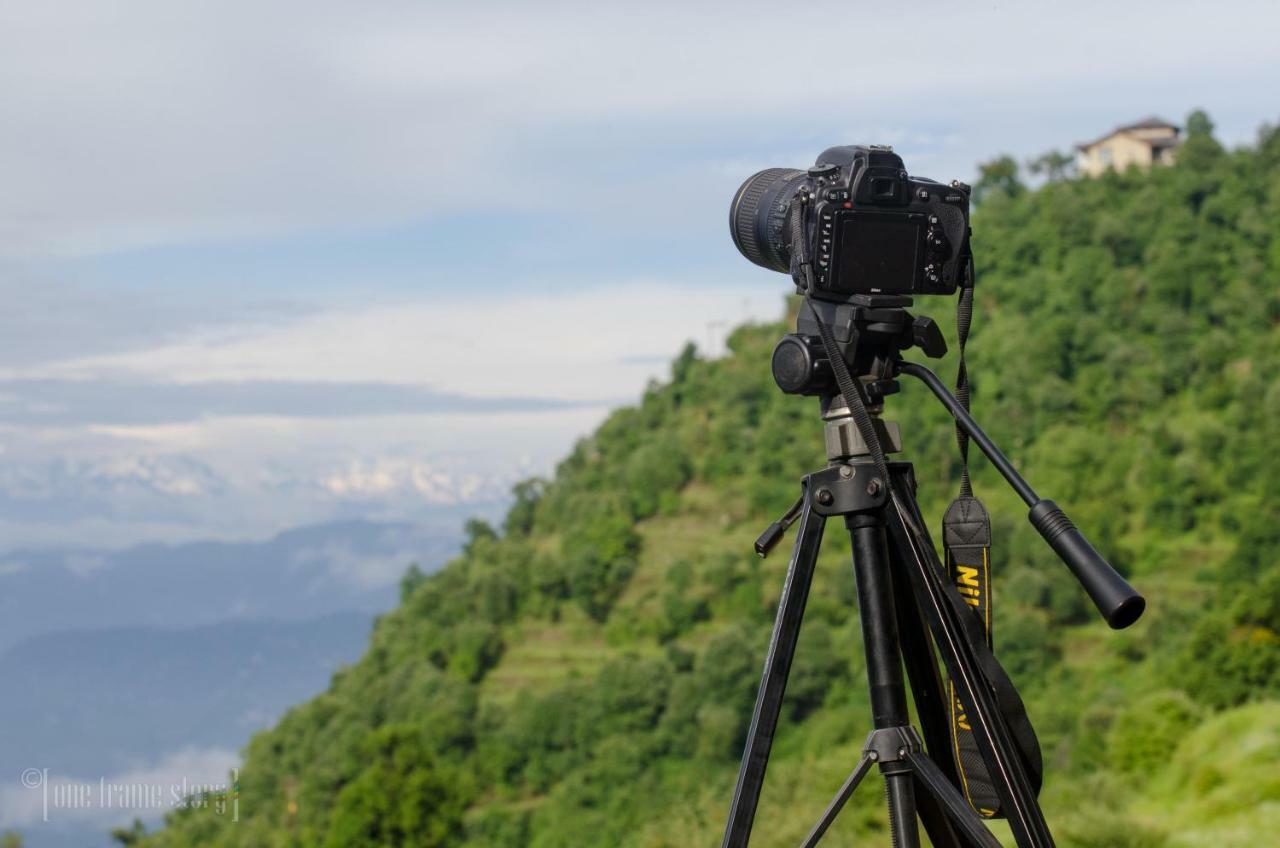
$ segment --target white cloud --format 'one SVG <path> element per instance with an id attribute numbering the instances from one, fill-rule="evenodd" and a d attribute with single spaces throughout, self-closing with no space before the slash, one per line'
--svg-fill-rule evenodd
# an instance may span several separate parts
<path id="1" fill-rule="evenodd" d="M 1280 76 L 1274 3 L 1220 2 L 1210 16 L 1191 2 L 962 4 L 778 3 L 343 3 L 321 0 L 263 3 L 0 3 L 0 291 L 11 306 L 0 320 L 0 377 L 100 380 L 69 415 L 0 425 L 0 485 L 25 512 L 0 520 L 6 539 L 94 542 L 215 535 L 252 535 L 347 508 L 389 511 L 490 493 L 517 475 L 546 469 L 617 400 L 633 399 L 688 338 L 716 349 L 729 325 L 778 315 L 788 281 L 742 263 L 724 236 L 724 207 L 736 182 L 760 166 L 805 164 L 830 142 L 875 141 L 897 144 L 913 172 L 943 179 L 971 174 L 975 160 L 1002 151 L 1030 155 L 1155 110 L 1175 120 L 1193 106 L 1208 106 L 1229 139 L 1244 137 L 1266 114 Z M 487 398 L 517 396 L 579 401 L 581 408 L 498 414 L 238 415 L 251 407 L 136 393 L 110 402 L 136 417 L 92 418 L 119 380 L 145 386 L 255 380 L 390 383 Z M 329 236 L 373 254 L 357 234 L 382 233 L 390 222 L 426 236 L 429 246 L 393 269 L 389 283 L 373 255 L 354 258 L 317 293 L 314 251 Z M 512 215 L 481 281 L 431 269 L 434 260 L 456 270 L 483 242 L 459 229 L 459 212 L 492 211 L 573 210 L 581 227 L 536 232 L 528 216 Z M 590 264 L 596 285 L 578 291 L 545 277 L 555 267 L 583 275 L 577 246 L 596 233 L 604 244 Z M 145 251 L 111 263 L 99 254 L 152 245 L 227 244 L 239 251 Z M 411 273 L 440 296 L 388 299 Z M 176 416 L 216 408 L 223 414 L 175 424 L 149 420 L 158 404 Z M 638 268 L 664 268 L 662 280 L 634 279 Z M 0 398 L 1 413 L 33 398 Z M 699 258 L 681 263 L 695 237 Z"/>
<path id="2" fill-rule="evenodd" d="M 230 338 L 217 335 L 135 352 L 76 359 L 10 372 L 15 376 L 89 379 L 110 375 L 179 382 L 252 380 L 369 381 L 426 385 L 438 391 L 483 397 L 517 396 L 592 401 L 612 401 L 636 397 L 646 380 L 665 371 L 663 364 L 688 340 L 720 343 L 721 326 L 751 319 L 776 319 L 788 288 L 785 276 L 775 275 L 777 287 L 700 287 L 695 280 L 684 286 L 653 282 L 557 293 L 508 296 L 471 295 L 329 311 Z"/>
<path id="3" fill-rule="evenodd" d="M 9 375 L 195 384 L 206 381 L 307 380 L 341 393 L 345 383 L 370 381 L 429 386 L 440 392 L 484 398 L 522 397 L 581 401 L 572 407 L 512 412 L 443 411 L 436 414 L 362 414 L 357 404 L 341 416 L 215 415 L 181 423 L 91 424 L 84 426 L 0 428 L 0 499 L 25 513 L 0 527 L 9 544 L 115 544 L 146 539 L 178 540 L 204 536 L 261 538 L 283 527 L 350 516 L 421 521 L 434 509 L 469 505 L 479 508 L 503 499 L 516 480 L 549 472 L 575 439 L 590 432 L 615 404 L 636 400 L 648 379 L 665 376 L 668 362 L 690 338 L 717 352 L 727 326 L 751 318 L 777 318 L 786 278 L 769 274 L 772 288 L 652 284 L 500 297 L 476 294 L 309 312 L 291 321 L 189 334 L 184 342 L 13 368 Z"/>
<path id="4" fill-rule="evenodd" d="M 648 379 L 665 377 L 670 360 L 688 339 L 718 353 L 727 327 L 747 319 L 775 319 L 780 313 L 787 280 L 781 275 L 764 275 L 777 286 L 743 287 L 653 284 L 501 297 L 476 294 L 313 312 L 287 322 L 205 334 L 135 352 L 84 357 L 10 369 L 13 376 L 192 383 L 251 380 L 299 380 L 343 391 L 343 383 L 366 381 L 429 386 L 440 392 L 486 398 L 525 397 L 580 401 L 572 407 L 512 412 L 443 411 L 436 414 L 362 414 L 357 407 L 340 416 L 212 416 L 185 422 L 0 429 L 0 496 L 26 512 L 2 528 L 10 545 L 183 539 L 200 536 L 261 537 L 282 527 L 349 516 L 421 521 L 434 508 L 490 504 L 503 498 L 517 479 L 549 472 L 575 439 L 590 432 L 616 404 L 636 400 Z"/>
<path id="5" fill-rule="evenodd" d="M 1259 120 L 1257 109 L 1277 80 L 1276 6 L 1259 2 L 1218 3 L 1211 14 L 1189 2 L 964 4 L 923 3 L 892 7 L 844 2 L 667 4 L 350 4 L 331 2 L 175 4 L 154 0 L 121 5 L 10 2 L 0 9 L 0 85 L 7 131 L 0 140 L 0 253 L 91 251 L 135 245 L 278 233 L 309 227 L 375 223 L 461 208 L 487 208 L 498 195 L 510 206 L 577 202 L 560 189 L 573 181 L 572 160 L 558 148 L 616 159 L 617 186 L 631 176 L 628 158 L 657 142 L 707 136 L 710 128 L 739 125 L 742 147 L 772 146 L 809 128 L 878 133 L 911 146 L 940 132 L 967 137 L 976 145 L 938 164 L 965 167 L 1013 129 L 1024 143 L 1063 145 L 1063 115 L 1107 124 L 1152 109 L 1186 110 L 1199 97 Z M 630 127 L 628 149 L 589 143 L 599 128 Z"/>

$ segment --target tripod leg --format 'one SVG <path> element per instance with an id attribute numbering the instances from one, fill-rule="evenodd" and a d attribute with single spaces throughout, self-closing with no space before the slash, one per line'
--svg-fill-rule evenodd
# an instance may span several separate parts
<path id="1" fill-rule="evenodd" d="M 890 545 L 889 554 L 901 641 L 907 673 L 923 738 L 930 756 L 947 777 L 958 784 L 959 778 L 955 762 L 950 731 L 946 689 L 938 667 L 932 641 L 915 601 L 902 557 L 896 545 Z"/>
<path id="2" fill-rule="evenodd" d="M 899 560 L 892 545 L 889 557 L 894 569 L 894 588 L 905 663 L 918 718 L 929 755 L 939 758 L 938 766 L 944 774 L 958 783 L 951 746 L 951 739 L 942 697 L 943 690 L 932 645 L 900 566 Z M 948 816 L 932 793 L 917 791 L 916 803 L 921 821 L 934 848 L 959 848 L 970 844 L 966 841 L 961 841 L 950 824 Z"/>
<path id="3" fill-rule="evenodd" d="M 873 760 L 865 754 L 854 770 L 846 780 L 830 803 L 820 819 L 814 826 L 802 844 L 801 848 L 812 848 L 817 845 L 819 841 L 834 821 L 843 807 L 872 766 Z"/>
<path id="4" fill-rule="evenodd" d="M 798 635 L 823 532 L 825 519 L 811 510 L 806 490 L 804 504 L 798 523 L 798 531 L 782 592 L 740 768 L 722 848 L 745 848 L 748 843 Z"/>
<path id="5" fill-rule="evenodd" d="M 967 801 L 933 761 L 921 752 L 907 754 L 907 759 L 921 783 L 939 803 L 952 822 L 968 840 L 970 844 L 979 848 L 1001 848 L 1000 843 L 970 806 Z"/>
<path id="6" fill-rule="evenodd" d="M 913 595 L 901 554 L 896 545 L 889 544 L 889 558 L 900 638 L 909 683 L 926 748 L 934 762 L 948 779 L 959 784 L 952 748 L 945 693 L 932 642 Z M 946 812 L 933 793 L 924 790 L 917 776 L 916 803 L 921 821 L 934 848 L 974 848 L 973 844 L 956 833 Z"/>
<path id="7" fill-rule="evenodd" d="M 961 699 L 970 712 L 970 719 L 980 751 L 990 770 L 1016 841 L 1021 848 L 1053 848 L 1054 843 L 1012 736 L 964 630 L 960 609 L 947 596 L 948 589 L 941 565 L 924 526 L 902 469 L 895 469 L 892 476 L 890 502 L 885 511 L 889 528 L 919 603 L 929 621 L 936 642 Z"/>
<path id="8" fill-rule="evenodd" d="M 878 729 L 908 726 L 909 718 L 891 577 L 888 567 L 883 519 L 878 515 L 862 513 L 848 516 L 846 522 L 851 535 L 855 576 L 857 580 L 859 603 L 874 726 Z M 894 848 L 920 848 L 912 772 L 900 763 L 895 765 L 881 764 L 885 781 Z"/>

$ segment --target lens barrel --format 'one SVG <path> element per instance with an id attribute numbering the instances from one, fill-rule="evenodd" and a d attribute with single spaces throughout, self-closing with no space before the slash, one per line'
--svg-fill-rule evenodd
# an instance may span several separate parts
<path id="1" fill-rule="evenodd" d="M 786 168 L 771 168 L 759 172 L 747 179 L 735 194 L 730 209 L 730 227 L 734 244 L 745 257 L 753 263 L 768 269 L 785 273 L 790 273 L 790 234 L 787 230 L 787 216 L 790 202 L 805 180 L 807 172 Z"/>

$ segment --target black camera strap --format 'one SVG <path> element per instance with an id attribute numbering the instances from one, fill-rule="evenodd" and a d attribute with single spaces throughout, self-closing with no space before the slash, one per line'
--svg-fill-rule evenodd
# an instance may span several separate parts
<path id="1" fill-rule="evenodd" d="M 965 269 L 957 302 L 957 316 L 958 364 L 955 395 L 964 409 L 970 411 L 970 390 L 965 355 L 966 345 L 972 323 L 975 279 L 973 255 L 967 252 L 965 259 Z M 961 461 L 961 482 L 960 497 L 972 496 L 972 492 L 968 465 L 969 437 L 957 423 L 956 435 Z"/>
<path id="2" fill-rule="evenodd" d="M 943 516 L 943 536 L 947 573 L 958 595 L 975 616 L 974 638 L 982 640 L 978 655 L 1021 752 L 1029 774 L 1038 790 L 1042 777 L 1042 764 L 1038 741 L 1016 689 L 996 659 L 993 651 L 990 558 L 992 538 L 989 515 L 982 502 L 973 495 L 968 465 L 969 436 L 957 424 L 956 435 L 961 461 L 961 482 L 959 494 Z M 1001 816 L 1001 802 L 967 718 L 967 709 L 957 696 L 954 683 L 949 683 L 949 706 L 951 733 L 962 790 L 973 809 L 986 818 Z M 957 306 L 958 365 L 955 395 L 966 412 L 970 406 L 970 387 L 964 352 L 972 321 L 975 277 L 972 254 L 968 254 Z"/>

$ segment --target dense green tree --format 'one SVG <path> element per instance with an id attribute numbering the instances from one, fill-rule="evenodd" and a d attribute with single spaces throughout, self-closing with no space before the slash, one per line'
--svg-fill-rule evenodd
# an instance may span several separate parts
<path id="1" fill-rule="evenodd" d="M 979 165 L 979 177 L 973 187 L 972 197 L 975 203 L 979 203 L 996 193 L 1012 198 L 1017 197 L 1026 190 L 1019 176 L 1020 169 L 1016 159 L 1008 154 Z"/>
<path id="2" fill-rule="evenodd" d="M 123 846 L 130 846 L 140 843 L 147 833 L 144 824 L 140 819 L 135 819 L 129 827 L 117 827 L 111 830 L 110 836 L 113 840 Z M 20 840 L 17 846 L 9 846 L 7 842 L 0 841 L 0 848 L 20 848 Z"/>
<path id="3" fill-rule="evenodd" d="M 471 553 L 475 547 L 497 539 L 497 533 L 489 523 L 481 519 L 471 518 L 465 522 L 464 531 L 465 538 L 464 551 Z"/>
<path id="4" fill-rule="evenodd" d="M 440 768 L 418 730 L 412 726 L 390 725 L 374 731 L 361 746 L 366 765 L 354 780 L 338 790 L 325 848 L 429 848 L 453 844 L 460 833 L 465 799 L 458 786 L 458 776 Z"/>
<path id="5" fill-rule="evenodd" d="M 539 478 L 532 478 L 518 483 L 512 489 L 513 501 L 504 521 L 503 530 L 509 536 L 526 536 L 534 525 L 537 506 L 545 489 L 546 481 Z"/>
<path id="6" fill-rule="evenodd" d="M 427 575 L 422 570 L 420 566 L 416 563 L 411 563 L 402 577 L 400 583 L 400 598 L 402 602 L 406 601 L 409 597 L 425 580 Z"/>
<path id="7" fill-rule="evenodd" d="M 1229 585 L 1222 593 L 1222 609 L 1200 618 L 1171 681 L 1185 686 L 1206 702 L 1215 706 L 1230 706 L 1254 699 L 1280 696 L 1280 568 L 1273 568 L 1265 576 L 1242 585 Z"/>
<path id="8" fill-rule="evenodd" d="M 1139 698 L 1125 706 L 1110 728 L 1108 742 L 1109 764 L 1132 774 L 1140 776 L 1152 774 L 1164 763 L 1181 740 L 1200 719 L 1201 708 L 1183 692 L 1174 690 L 1155 692 Z"/>
<path id="9" fill-rule="evenodd" d="M 1075 174 L 1076 157 L 1068 152 L 1053 150 L 1042 154 L 1029 162 L 1028 168 L 1031 173 L 1037 176 L 1043 176 L 1048 182 L 1054 182 L 1069 178 Z"/>

